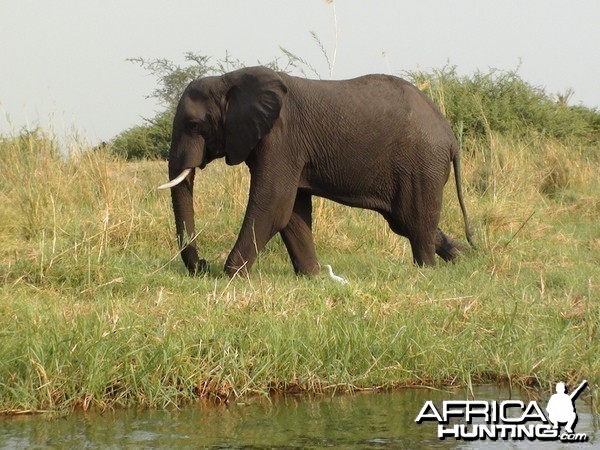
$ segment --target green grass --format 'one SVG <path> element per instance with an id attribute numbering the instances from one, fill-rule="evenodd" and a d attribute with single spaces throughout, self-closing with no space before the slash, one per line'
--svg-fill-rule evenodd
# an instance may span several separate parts
<path id="1" fill-rule="evenodd" d="M 125 406 L 168 407 L 203 398 L 219 399 L 284 391 L 341 391 L 414 385 L 464 385 L 502 381 L 550 389 L 559 379 L 573 384 L 587 378 L 596 397 L 600 380 L 599 298 L 600 260 L 600 194 L 598 146 L 585 141 L 561 142 L 535 134 L 510 139 L 495 134 L 463 141 L 463 166 L 467 205 L 480 246 L 457 263 L 422 269 L 412 265 L 409 243 L 391 232 L 383 219 L 371 212 L 352 209 L 318 199 L 314 199 L 315 233 L 320 260 L 351 281 L 347 286 L 333 284 L 324 274 L 313 278 L 296 278 L 280 238 L 275 238 L 259 258 L 248 280 L 226 278 L 220 270 L 237 234 L 245 210 L 248 176 L 244 167 L 215 162 L 197 176 L 196 207 L 200 254 L 211 262 L 210 276 L 189 278 L 177 253 L 169 194 L 155 189 L 168 176 L 165 162 L 130 163 L 110 155 L 108 150 L 83 151 L 66 159 L 42 132 L 0 140 L 0 343 L 0 410 L 6 413 L 31 410 L 64 411 Z M 464 241 L 462 219 L 451 180 L 446 187 L 442 228 Z"/>

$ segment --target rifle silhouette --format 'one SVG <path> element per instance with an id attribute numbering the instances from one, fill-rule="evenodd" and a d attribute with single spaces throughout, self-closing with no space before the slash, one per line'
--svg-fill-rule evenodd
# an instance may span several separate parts
<path id="1" fill-rule="evenodd" d="M 584 388 L 587 386 L 588 382 L 589 381 L 585 380 L 570 394 L 570 399 L 574 402 Z"/>

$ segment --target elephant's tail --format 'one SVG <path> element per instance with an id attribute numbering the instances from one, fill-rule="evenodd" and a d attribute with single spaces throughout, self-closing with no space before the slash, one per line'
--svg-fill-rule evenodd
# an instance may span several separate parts
<path id="1" fill-rule="evenodd" d="M 461 165 L 460 164 L 460 151 L 458 148 L 455 153 L 452 161 L 453 165 L 457 195 L 462 213 L 465 226 L 465 232 L 467 240 L 472 247 L 475 248 L 475 244 L 473 239 L 466 209 L 462 193 Z"/>

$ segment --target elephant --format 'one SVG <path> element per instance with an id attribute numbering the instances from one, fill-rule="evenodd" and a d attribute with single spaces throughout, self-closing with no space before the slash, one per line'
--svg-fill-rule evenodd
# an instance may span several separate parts
<path id="1" fill-rule="evenodd" d="M 320 271 L 312 230 L 312 196 L 320 196 L 345 205 L 373 210 L 381 214 L 395 233 L 409 239 L 414 263 L 420 266 L 436 265 L 435 254 L 449 262 L 465 251 L 465 246 L 449 237 L 438 228 L 442 205 L 443 189 L 453 166 L 458 198 L 469 243 L 473 242 L 462 194 L 459 146 L 449 123 L 432 101 L 407 80 L 389 75 L 367 75 L 348 80 L 310 80 L 258 66 L 239 69 L 219 76 L 209 76 L 192 81 L 183 92 L 175 112 L 168 161 L 169 183 L 162 185 L 163 190 L 170 187 L 178 241 L 183 261 L 191 275 L 207 272 L 209 264 L 198 256 L 194 220 L 193 193 L 195 169 L 203 169 L 213 160 L 224 157 L 227 165 L 246 164 L 251 175 L 247 207 L 239 235 L 225 263 L 224 271 L 230 276 L 238 274 L 246 276 L 261 250 L 274 235 L 279 233 L 288 252 L 295 272 L 300 275 L 314 275 Z"/>

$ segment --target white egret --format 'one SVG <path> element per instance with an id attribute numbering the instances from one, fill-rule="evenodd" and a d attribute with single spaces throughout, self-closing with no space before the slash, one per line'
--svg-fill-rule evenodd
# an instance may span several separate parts
<path id="1" fill-rule="evenodd" d="M 348 280 L 335 274 L 334 273 L 331 265 L 327 264 L 329 265 L 325 265 L 328 271 L 329 277 L 333 280 L 339 283 L 344 284 L 348 284 L 349 282 Z"/>

